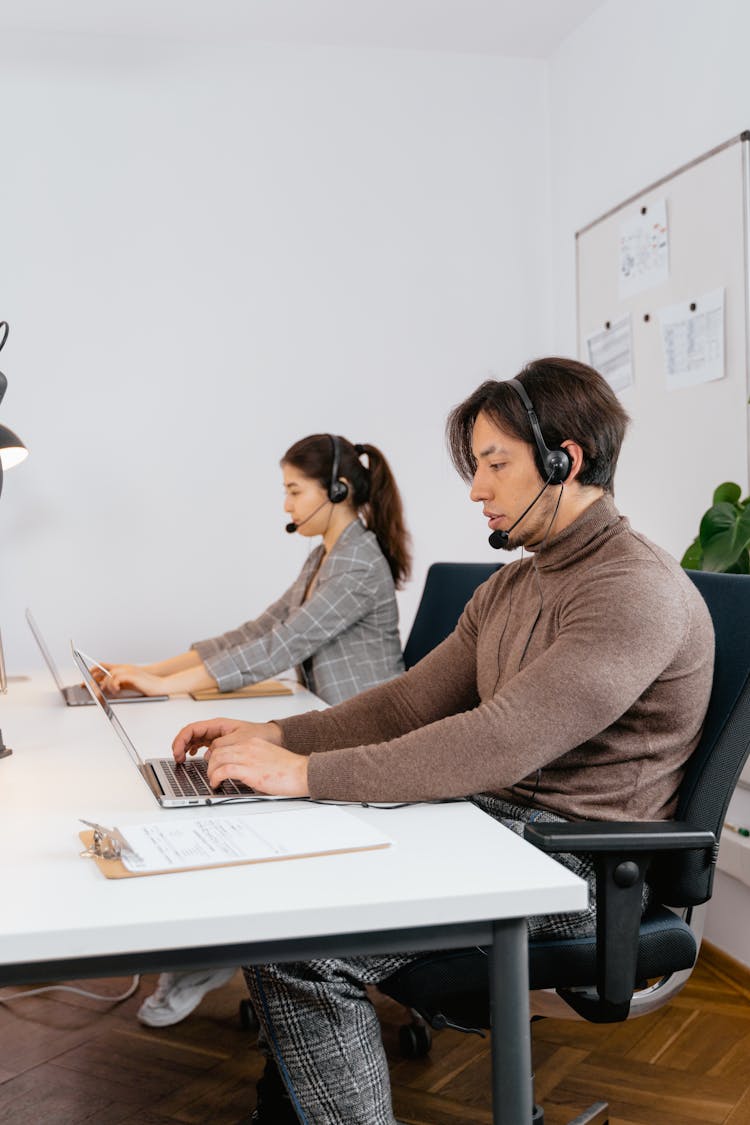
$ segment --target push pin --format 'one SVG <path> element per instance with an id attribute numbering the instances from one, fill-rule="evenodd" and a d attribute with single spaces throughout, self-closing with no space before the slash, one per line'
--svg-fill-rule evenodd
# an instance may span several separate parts
<path id="1" fill-rule="evenodd" d="M 3 740 L 2 732 L 0 729 L 0 759 L 10 756 L 13 752 L 11 748 L 6 747 Z"/>

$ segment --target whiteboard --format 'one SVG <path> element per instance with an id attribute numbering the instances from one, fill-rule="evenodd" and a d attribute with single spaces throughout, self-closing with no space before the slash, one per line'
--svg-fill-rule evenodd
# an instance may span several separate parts
<path id="1" fill-rule="evenodd" d="M 625 317 L 630 316 L 634 383 L 617 392 L 632 420 L 616 475 L 616 498 L 619 509 L 630 517 L 634 526 L 679 558 L 696 535 L 701 515 L 710 505 L 714 487 L 725 480 L 735 480 L 748 493 L 748 149 L 750 134 L 744 133 L 662 179 L 576 233 L 578 340 L 579 357 L 588 363 L 588 337 Z M 668 389 L 659 311 L 684 301 L 686 307 L 719 288 L 724 292 L 724 377 L 718 380 L 677 390 Z M 665 200 L 668 225 L 668 276 L 642 291 L 622 296 L 622 235 L 645 208 L 656 211 Z"/>

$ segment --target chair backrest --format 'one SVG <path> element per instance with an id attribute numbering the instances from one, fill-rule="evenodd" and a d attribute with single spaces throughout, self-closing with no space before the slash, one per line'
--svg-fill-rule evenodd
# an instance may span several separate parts
<path id="1" fill-rule="evenodd" d="M 452 632 L 465 606 L 478 586 L 491 577 L 504 564 L 474 563 L 452 563 L 443 562 L 432 564 L 428 570 L 422 595 L 404 652 L 404 661 L 407 669 L 413 666 Z"/>
<path id="2" fill-rule="evenodd" d="M 731 796 L 750 752 L 750 576 L 688 571 L 689 576 L 706 601 L 713 621 L 716 642 L 713 686 L 702 737 L 688 763 L 680 789 L 676 819 L 714 832 L 718 840 Z M 715 864 L 707 861 L 704 853 L 686 852 L 655 865 L 650 879 L 662 901 L 672 906 L 688 906 L 707 901 L 711 894 Z"/>

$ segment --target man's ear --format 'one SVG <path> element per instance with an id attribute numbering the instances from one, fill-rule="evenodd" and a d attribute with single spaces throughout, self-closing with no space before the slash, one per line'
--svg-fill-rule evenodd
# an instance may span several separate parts
<path id="1" fill-rule="evenodd" d="M 582 447 L 577 443 L 571 440 L 567 440 L 561 443 L 561 448 L 567 453 L 571 463 L 570 471 L 564 483 L 569 484 L 576 480 L 583 466 L 584 456 Z"/>

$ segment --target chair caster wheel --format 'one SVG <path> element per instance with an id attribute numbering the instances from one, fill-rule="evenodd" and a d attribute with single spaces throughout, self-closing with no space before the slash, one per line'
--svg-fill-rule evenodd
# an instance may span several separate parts
<path id="1" fill-rule="evenodd" d="M 239 1020 L 242 1029 L 246 1031 L 253 1031 L 258 1030 L 259 1026 L 258 1020 L 252 1004 L 250 1000 L 244 999 L 239 1002 Z"/>
<path id="2" fill-rule="evenodd" d="M 432 1037 L 430 1029 L 426 1024 L 411 1023 L 403 1025 L 399 1030 L 399 1044 L 402 1057 L 414 1059 L 426 1056 L 430 1052 Z"/>

